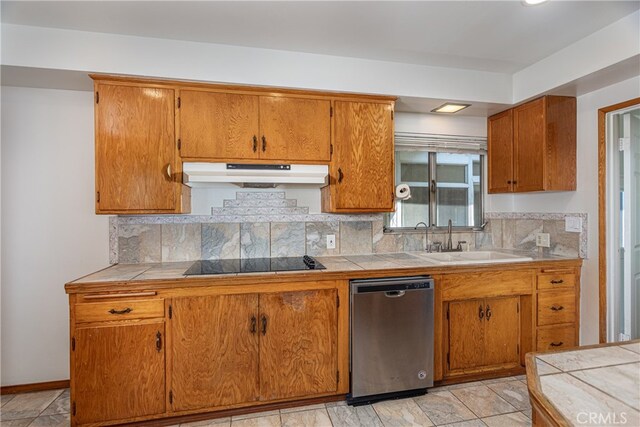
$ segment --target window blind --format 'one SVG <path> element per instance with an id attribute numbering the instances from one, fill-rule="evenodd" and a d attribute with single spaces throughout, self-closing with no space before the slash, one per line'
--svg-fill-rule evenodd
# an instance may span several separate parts
<path id="1" fill-rule="evenodd" d="M 395 135 L 395 149 L 399 151 L 421 151 L 476 154 L 486 154 L 487 150 L 487 141 L 486 137 L 476 137 L 453 135 L 434 134 L 403 132 L 397 132 Z"/>

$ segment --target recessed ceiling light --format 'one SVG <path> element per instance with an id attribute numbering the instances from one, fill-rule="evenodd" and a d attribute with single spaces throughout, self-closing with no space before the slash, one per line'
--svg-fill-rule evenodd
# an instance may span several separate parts
<path id="1" fill-rule="evenodd" d="M 550 0 L 522 0 L 522 4 L 526 6 L 533 6 L 541 4 L 546 2 Z"/>
<path id="2" fill-rule="evenodd" d="M 432 112 L 437 113 L 455 113 L 460 111 L 470 106 L 471 104 L 450 103 L 446 103 L 434 109 L 430 111 Z"/>

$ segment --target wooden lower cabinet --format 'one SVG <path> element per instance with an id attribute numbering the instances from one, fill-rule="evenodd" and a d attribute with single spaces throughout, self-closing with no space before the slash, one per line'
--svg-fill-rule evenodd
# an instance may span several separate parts
<path id="1" fill-rule="evenodd" d="M 267 401 L 337 392 L 337 328 L 338 318 L 336 289 L 291 292 L 256 294 L 222 295 L 176 298 L 171 303 L 172 318 L 170 322 L 172 333 L 172 377 L 171 394 L 172 410 L 177 412 L 205 408 L 221 407 L 255 401 Z"/>
<path id="2" fill-rule="evenodd" d="M 337 392 L 337 331 L 338 317 L 336 289 L 317 290 L 266 294 L 260 295 L 260 400 L 273 400 Z"/>
<path id="3" fill-rule="evenodd" d="M 519 296 L 511 296 L 449 302 L 448 311 L 448 337 L 447 368 L 445 372 L 449 374 L 458 374 L 520 366 L 519 350 L 520 331 Z"/>
<path id="4" fill-rule="evenodd" d="M 259 399 L 259 383 L 258 379 L 259 361 L 257 324 L 258 312 L 258 294 L 245 294 L 243 295 L 222 295 L 176 298 L 171 303 L 172 318 L 170 322 L 172 337 L 172 365 L 171 398 L 172 410 L 181 411 L 231 405 L 238 403 L 255 401 Z"/>
<path id="5" fill-rule="evenodd" d="M 98 423 L 136 418 L 165 413 L 165 327 L 164 320 L 156 320 L 148 323 L 82 327 L 76 329 L 72 340 L 72 408 L 74 424 Z"/>

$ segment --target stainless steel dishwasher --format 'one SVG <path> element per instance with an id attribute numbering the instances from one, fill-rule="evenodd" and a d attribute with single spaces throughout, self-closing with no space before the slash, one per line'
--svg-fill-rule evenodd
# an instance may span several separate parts
<path id="1" fill-rule="evenodd" d="M 434 282 L 430 276 L 414 276 L 412 277 L 354 280 L 350 281 L 351 299 L 350 305 L 351 361 L 351 391 L 346 401 L 353 406 L 391 398 L 405 397 L 425 393 L 427 388 L 433 386 Z"/>

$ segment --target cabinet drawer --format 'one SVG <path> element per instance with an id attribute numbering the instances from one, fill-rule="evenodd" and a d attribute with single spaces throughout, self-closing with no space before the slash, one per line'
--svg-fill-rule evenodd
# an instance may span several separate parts
<path id="1" fill-rule="evenodd" d="M 565 291 L 563 292 L 542 292 L 537 295 L 537 325 L 540 326 L 575 322 L 576 309 L 575 294 L 573 291 Z"/>
<path id="2" fill-rule="evenodd" d="M 155 318 L 164 317 L 164 300 L 160 299 L 146 299 L 144 300 L 128 300 L 108 301 L 92 303 L 81 303 L 76 305 L 75 310 L 76 322 L 80 323 L 91 322 Z"/>
<path id="3" fill-rule="evenodd" d="M 552 289 L 565 288 L 574 287 L 576 283 L 576 278 L 574 273 L 568 272 L 563 272 L 561 273 L 557 273 L 541 274 L 537 276 L 537 287 L 539 290 Z"/>
<path id="4" fill-rule="evenodd" d="M 571 348 L 576 346 L 575 326 L 571 325 L 571 326 L 558 327 L 554 328 L 539 328 L 537 331 L 537 346 L 536 351 L 550 351 Z"/>

